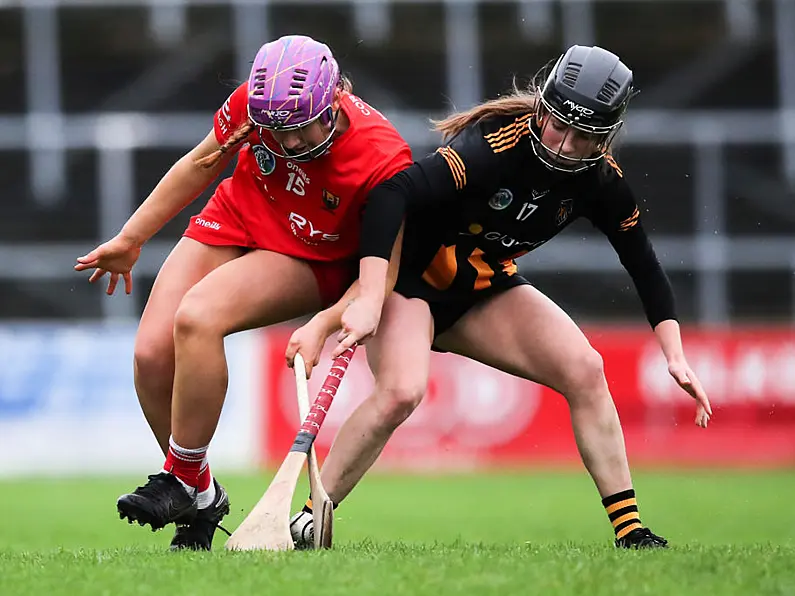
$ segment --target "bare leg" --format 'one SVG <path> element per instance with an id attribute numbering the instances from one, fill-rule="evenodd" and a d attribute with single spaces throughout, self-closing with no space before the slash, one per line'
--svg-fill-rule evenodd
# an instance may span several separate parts
<path id="1" fill-rule="evenodd" d="M 209 549 L 216 525 L 229 510 L 228 497 L 213 483 L 207 462 L 207 449 L 216 428 L 225 397 L 228 377 L 224 349 L 224 336 L 234 332 L 286 320 L 320 307 L 319 291 L 312 269 L 306 262 L 268 251 L 252 251 L 218 266 L 191 287 L 181 300 L 173 318 L 173 356 L 174 376 L 171 408 L 170 441 L 163 446 L 167 452 L 163 473 L 150 476 L 146 485 L 120 497 L 116 504 L 121 517 L 157 528 L 173 523 L 180 525 L 171 543 L 174 548 Z"/>
<path id="2" fill-rule="evenodd" d="M 393 432 L 417 407 L 425 394 L 429 371 L 430 346 L 432 335 L 432 320 L 426 303 L 419 300 L 409 300 L 393 292 L 386 301 L 378 333 L 366 344 L 369 364 L 376 378 L 375 390 L 351 415 L 340 428 L 322 469 L 322 480 L 331 500 L 338 504 L 347 496 L 377 459 Z"/>
<path id="3" fill-rule="evenodd" d="M 136 336 L 134 352 L 134 372 L 135 386 L 141 408 L 163 453 L 167 453 L 169 436 L 171 432 L 171 402 L 174 374 L 174 348 L 173 333 L 174 317 L 180 302 L 189 289 L 215 268 L 243 254 L 242 249 L 235 247 L 221 247 L 209 246 L 188 238 L 182 238 L 172 251 L 160 270 L 143 313 Z"/>
<path id="4" fill-rule="evenodd" d="M 197 449 L 208 445 L 216 429 L 227 390 L 228 374 L 224 348 L 224 337 L 238 331 L 270 325 L 306 314 L 321 307 L 319 292 L 313 272 L 307 263 L 278 253 L 258 250 L 249 253 L 216 269 L 190 290 L 181 302 L 175 318 L 174 333 L 176 361 L 172 407 L 171 434 L 178 445 L 186 449 Z"/>
<path id="5" fill-rule="evenodd" d="M 499 294 L 471 310 L 437 340 L 439 347 L 468 357 L 498 369 L 548 386 L 563 394 L 568 401 L 573 429 L 580 455 L 602 498 L 632 488 L 632 483 L 621 426 L 604 374 L 602 359 L 568 315 L 546 296 L 531 286 L 520 286 Z M 487 332 L 492 342 L 479 341 Z"/>

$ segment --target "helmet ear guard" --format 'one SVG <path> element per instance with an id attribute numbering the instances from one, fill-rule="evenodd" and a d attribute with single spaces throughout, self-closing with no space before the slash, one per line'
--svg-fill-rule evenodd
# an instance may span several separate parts
<path id="1" fill-rule="evenodd" d="M 635 94 L 632 72 L 617 56 L 599 47 L 573 46 L 553 64 L 549 63 L 539 70 L 534 79 L 537 95 L 534 117 L 529 124 L 533 149 L 537 157 L 550 169 L 570 173 L 580 172 L 598 163 L 608 152 L 623 124 L 622 118 L 629 101 Z M 567 127 L 564 138 L 571 134 L 587 135 L 595 140 L 595 153 L 590 156 L 573 158 L 562 155 L 562 142 L 557 148 L 549 147 L 542 142 L 545 129 L 553 118 Z"/>

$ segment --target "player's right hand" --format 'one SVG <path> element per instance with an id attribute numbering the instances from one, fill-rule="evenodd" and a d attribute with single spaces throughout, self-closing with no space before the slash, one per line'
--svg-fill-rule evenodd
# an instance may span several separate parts
<path id="1" fill-rule="evenodd" d="M 106 293 L 111 296 L 116 288 L 120 275 L 124 280 L 126 294 L 132 293 L 132 281 L 131 270 L 138 259 L 141 251 L 141 246 L 122 234 L 118 234 L 110 240 L 102 244 L 87 254 L 77 258 L 77 264 L 73 267 L 77 271 L 82 271 L 90 269 L 94 269 L 89 279 L 89 283 L 94 283 L 103 277 L 106 273 L 110 274 L 110 279 Z"/>
<path id="2" fill-rule="evenodd" d="M 353 345 L 362 343 L 371 337 L 376 333 L 380 320 L 383 305 L 382 301 L 363 297 L 359 297 L 351 301 L 341 318 L 342 328 L 337 337 L 338 344 L 332 352 L 332 358 L 336 358 Z"/>
<path id="3" fill-rule="evenodd" d="M 669 372 L 679 385 L 683 389 L 696 400 L 697 409 L 695 424 L 703 428 L 707 428 L 708 423 L 712 415 L 712 411 L 710 403 L 706 393 L 694 372 L 683 358 L 681 358 L 669 363 Z"/>
<path id="4" fill-rule="evenodd" d="M 332 331 L 323 317 L 325 313 L 321 312 L 295 331 L 289 340 L 285 354 L 288 366 L 292 369 L 296 353 L 300 353 L 304 359 L 307 378 L 310 378 L 312 370 L 319 362 L 322 350 L 328 337 Z"/>

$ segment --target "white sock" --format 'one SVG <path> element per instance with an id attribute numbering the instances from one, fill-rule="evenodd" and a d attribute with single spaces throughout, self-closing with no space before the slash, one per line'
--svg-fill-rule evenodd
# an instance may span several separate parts
<path id="1" fill-rule="evenodd" d="M 210 507 L 213 503 L 216 497 L 215 482 L 211 479 L 208 489 L 205 490 L 198 493 L 197 497 L 198 509 L 204 509 Z"/>

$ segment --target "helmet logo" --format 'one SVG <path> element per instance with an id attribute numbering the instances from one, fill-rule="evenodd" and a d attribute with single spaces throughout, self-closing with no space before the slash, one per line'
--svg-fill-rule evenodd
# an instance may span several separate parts
<path id="1" fill-rule="evenodd" d="M 583 115 L 590 116 L 594 114 L 594 110 L 588 108 L 584 106 L 578 104 L 568 99 L 563 102 L 563 105 L 568 107 L 572 110 L 578 112 Z"/>
<path id="2" fill-rule="evenodd" d="M 270 118 L 275 118 L 282 119 L 290 116 L 291 112 L 288 110 L 263 110 Z"/>
<path id="3" fill-rule="evenodd" d="M 502 210 L 508 207 L 511 203 L 513 199 L 513 193 L 508 189 L 499 189 L 490 199 L 488 203 L 491 208 L 495 210 Z"/>
<path id="4" fill-rule="evenodd" d="M 251 148 L 255 158 L 258 167 L 261 173 L 266 176 L 272 174 L 276 167 L 276 163 L 275 156 L 263 145 L 253 145 Z"/>

